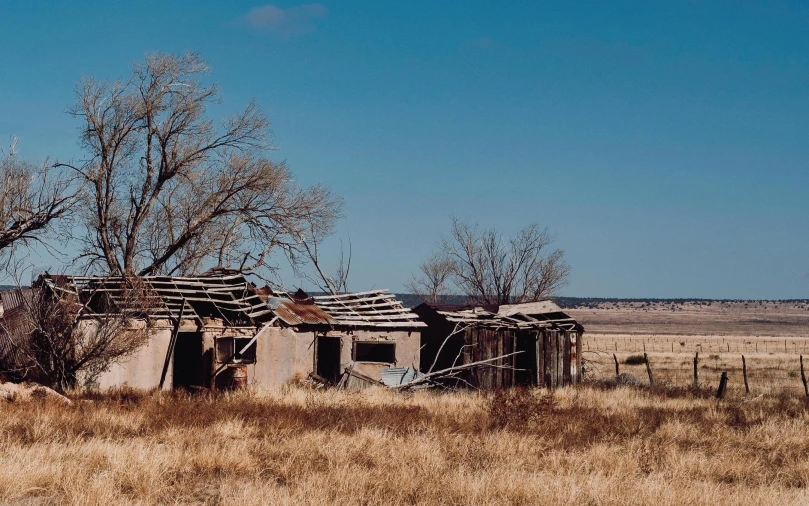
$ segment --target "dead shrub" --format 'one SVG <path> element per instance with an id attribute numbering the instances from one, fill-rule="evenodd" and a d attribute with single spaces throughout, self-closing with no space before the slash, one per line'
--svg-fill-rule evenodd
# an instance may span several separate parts
<path id="1" fill-rule="evenodd" d="M 488 398 L 487 409 L 491 428 L 509 428 L 522 429 L 531 428 L 541 423 L 554 413 L 556 402 L 552 393 L 535 394 L 532 390 L 525 388 L 498 389 Z"/>

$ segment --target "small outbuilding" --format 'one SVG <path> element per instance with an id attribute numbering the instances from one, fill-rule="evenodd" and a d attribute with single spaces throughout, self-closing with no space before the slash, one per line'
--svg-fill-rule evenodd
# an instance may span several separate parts
<path id="1" fill-rule="evenodd" d="M 497 360 L 466 370 L 448 381 L 483 389 L 491 389 L 515 386 L 538 386 L 550 388 L 577 383 L 581 378 L 581 338 L 584 328 L 550 300 L 534 303 L 497 306 L 467 306 L 431 304 L 423 303 L 413 310 L 427 326 L 421 333 L 421 358 L 419 371 L 424 374 L 501 357 Z"/>

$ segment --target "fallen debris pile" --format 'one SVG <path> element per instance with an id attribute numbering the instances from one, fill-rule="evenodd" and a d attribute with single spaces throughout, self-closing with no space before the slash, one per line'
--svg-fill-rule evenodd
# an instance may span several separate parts
<path id="1" fill-rule="evenodd" d="M 68 398 L 52 389 L 38 384 L 28 382 L 19 384 L 7 382 L 8 383 L 0 383 L 0 399 L 9 402 L 47 400 L 52 400 L 67 405 L 71 405 L 72 401 Z"/>

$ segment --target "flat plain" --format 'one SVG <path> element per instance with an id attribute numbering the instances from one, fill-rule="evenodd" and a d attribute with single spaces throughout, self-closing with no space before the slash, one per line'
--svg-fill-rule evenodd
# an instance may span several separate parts
<path id="1" fill-rule="evenodd" d="M 623 364 L 629 356 L 647 353 L 654 378 L 675 385 L 684 386 L 693 384 L 693 358 L 699 353 L 698 371 L 700 384 L 716 386 L 723 370 L 729 375 L 729 394 L 746 394 L 742 371 L 742 355 L 746 362 L 751 393 L 804 392 L 800 376 L 800 355 L 807 355 L 806 369 L 809 375 L 809 301 L 669 301 L 665 302 L 604 302 L 567 311 L 585 326 L 584 357 L 589 363 L 591 377 L 606 378 L 614 375 L 614 355 L 618 360 L 621 373 L 629 373 L 647 381 L 646 367 L 642 364 Z"/>

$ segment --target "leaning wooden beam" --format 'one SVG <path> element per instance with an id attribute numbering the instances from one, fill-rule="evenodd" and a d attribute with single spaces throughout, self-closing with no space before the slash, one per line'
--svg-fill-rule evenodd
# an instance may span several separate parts
<path id="1" fill-rule="evenodd" d="M 313 296 L 312 298 L 316 300 L 320 300 L 327 301 L 325 300 L 344 299 L 349 299 L 352 297 L 367 295 L 372 294 L 383 294 L 390 291 L 387 289 L 379 289 L 375 290 L 360 292 L 355 292 L 346 294 L 328 295 L 323 295 Z"/>
<path id="2" fill-rule="evenodd" d="M 480 366 L 489 364 L 517 354 L 523 353 L 523 351 L 519 351 L 503 355 L 492 358 L 452 367 L 426 374 L 415 379 L 409 382 L 394 386 L 389 388 L 400 389 L 409 388 L 436 378 L 449 375 L 455 372 Z"/>
<path id="3" fill-rule="evenodd" d="M 425 323 L 418 321 L 398 322 L 378 321 L 374 322 L 364 321 L 343 321 L 337 320 L 334 324 L 362 328 L 360 327 L 389 328 L 404 328 L 427 327 Z"/>
<path id="4" fill-rule="evenodd" d="M 279 319 L 276 315 L 273 319 L 266 323 L 264 325 L 259 331 L 238 353 L 238 355 L 243 355 L 257 340 L 259 336 L 263 333 L 269 328 L 270 328 L 273 323 Z"/>
<path id="5" fill-rule="evenodd" d="M 409 309 L 405 308 L 393 308 L 391 309 L 375 309 L 368 314 L 413 314 Z M 337 309 L 329 308 L 322 308 L 330 314 L 354 314 L 358 312 L 347 308 L 341 308 Z"/>
<path id="6" fill-rule="evenodd" d="M 159 389 L 162 390 L 164 385 L 169 365 L 172 358 L 184 312 L 184 305 L 181 306 L 179 315 L 175 322 L 164 363 L 159 384 Z"/>

